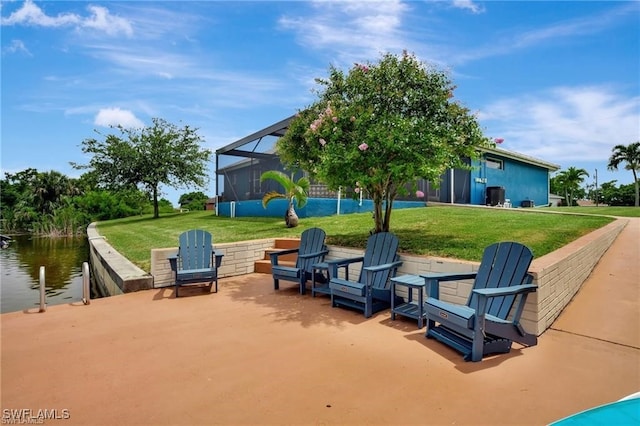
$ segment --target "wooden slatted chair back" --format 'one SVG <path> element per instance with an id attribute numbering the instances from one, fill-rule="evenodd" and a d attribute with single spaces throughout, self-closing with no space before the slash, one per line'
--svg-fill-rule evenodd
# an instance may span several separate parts
<path id="1" fill-rule="evenodd" d="M 533 259 L 533 254 L 529 248 L 519 243 L 513 242 L 499 242 L 486 247 L 473 287 L 474 289 L 495 288 L 503 288 L 527 283 L 528 277 L 527 272 Z M 515 300 L 515 295 L 491 298 L 488 304 L 487 313 L 501 319 L 507 319 Z M 477 309 L 477 296 L 472 291 L 467 304 L 472 309 Z"/>
<path id="2" fill-rule="evenodd" d="M 324 257 L 324 254 L 313 257 L 305 257 L 304 255 L 322 252 L 325 248 L 325 242 L 326 234 L 324 230 L 320 228 L 309 228 L 301 234 L 300 244 L 296 263 L 296 267 L 305 271 L 311 271 L 313 265 L 322 261 Z"/>
<path id="3" fill-rule="evenodd" d="M 178 270 L 189 270 L 211 268 L 212 256 L 212 234 L 206 231 L 193 229 L 185 232 L 180 235 L 179 239 Z"/>
<path id="4" fill-rule="evenodd" d="M 399 240 L 394 234 L 387 232 L 381 232 L 372 235 L 368 238 L 361 270 L 358 282 L 365 284 L 366 277 L 364 270 L 365 267 L 374 266 L 392 263 L 398 259 L 397 251 L 399 246 Z M 389 287 L 389 276 L 393 270 L 388 270 L 375 274 L 374 281 L 372 287 L 378 289 L 385 289 Z"/>

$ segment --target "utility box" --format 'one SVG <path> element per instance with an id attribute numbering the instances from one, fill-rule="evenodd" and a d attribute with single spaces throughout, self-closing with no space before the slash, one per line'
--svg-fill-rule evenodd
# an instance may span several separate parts
<path id="1" fill-rule="evenodd" d="M 523 200 L 521 203 L 521 207 L 526 208 L 531 208 L 535 207 L 534 201 L 532 200 Z"/>
<path id="2" fill-rule="evenodd" d="M 485 204 L 490 206 L 503 205 L 505 201 L 505 188 L 500 186 L 492 186 L 486 188 L 486 202 Z"/>

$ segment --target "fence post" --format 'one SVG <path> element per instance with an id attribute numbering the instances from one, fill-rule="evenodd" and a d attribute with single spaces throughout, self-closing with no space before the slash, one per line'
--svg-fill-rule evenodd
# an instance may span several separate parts
<path id="1" fill-rule="evenodd" d="M 45 277 L 45 268 L 44 266 L 40 266 L 39 273 L 39 279 L 40 301 L 40 305 L 39 312 L 45 312 L 46 310 L 45 293 L 46 284 Z"/>
<path id="2" fill-rule="evenodd" d="M 90 304 L 90 275 L 89 266 L 88 262 L 83 262 L 82 266 L 83 288 L 83 297 L 82 302 L 86 305 Z"/>

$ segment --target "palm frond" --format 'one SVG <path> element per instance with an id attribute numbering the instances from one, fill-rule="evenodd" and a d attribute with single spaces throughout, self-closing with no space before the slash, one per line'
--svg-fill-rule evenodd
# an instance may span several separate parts
<path id="1" fill-rule="evenodd" d="M 288 199 L 288 197 L 284 194 L 279 193 L 275 191 L 270 191 L 263 196 L 262 201 L 263 208 L 266 208 L 268 203 L 274 199 Z"/>

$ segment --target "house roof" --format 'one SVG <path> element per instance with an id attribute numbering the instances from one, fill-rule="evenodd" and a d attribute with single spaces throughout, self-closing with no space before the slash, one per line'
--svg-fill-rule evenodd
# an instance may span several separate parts
<path id="1" fill-rule="evenodd" d="M 288 125 L 295 116 L 291 116 L 256 132 L 240 139 L 228 145 L 216 150 L 216 155 L 225 155 L 245 157 L 258 158 L 265 156 L 271 158 L 275 155 L 273 154 L 257 152 L 255 151 L 263 138 L 267 136 L 279 137 L 283 136 L 288 128 Z M 256 143 L 251 150 L 242 150 L 238 148 L 247 146 L 252 143 Z"/>
<path id="2" fill-rule="evenodd" d="M 507 150 L 500 148 L 494 147 L 496 148 L 485 148 L 480 151 L 490 154 L 498 155 L 506 158 L 513 159 L 526 163 L 542 167 L 547 169 L 552 172 L 559 170 L 561 166 L 550 162 L 516 152 Z"/>
<path id="3" fill-rule="evenodd" d="M 228 145 L 216 150 L 216 155 L 224 155 L 237 156 L 251 158 L 273 158 L 276 154 L 269 152 L 257 152 L 256 150 L 262 139 L 267 136 L 280 137 L 284 135 L 288 128 L 289 124 L 296 115 L 291 116 L 254 133 L 240 139 Z M 559 165 L 519 153 L 496 147 L 494 148 L 484 148 L 480 151 L 487 153 L 496 155 L 545 168 L 551 171 L 556 171 L 561 168 Z M 238 149 L 247 146 L 254 142 L 255 144 L 252 149 Z"/>

